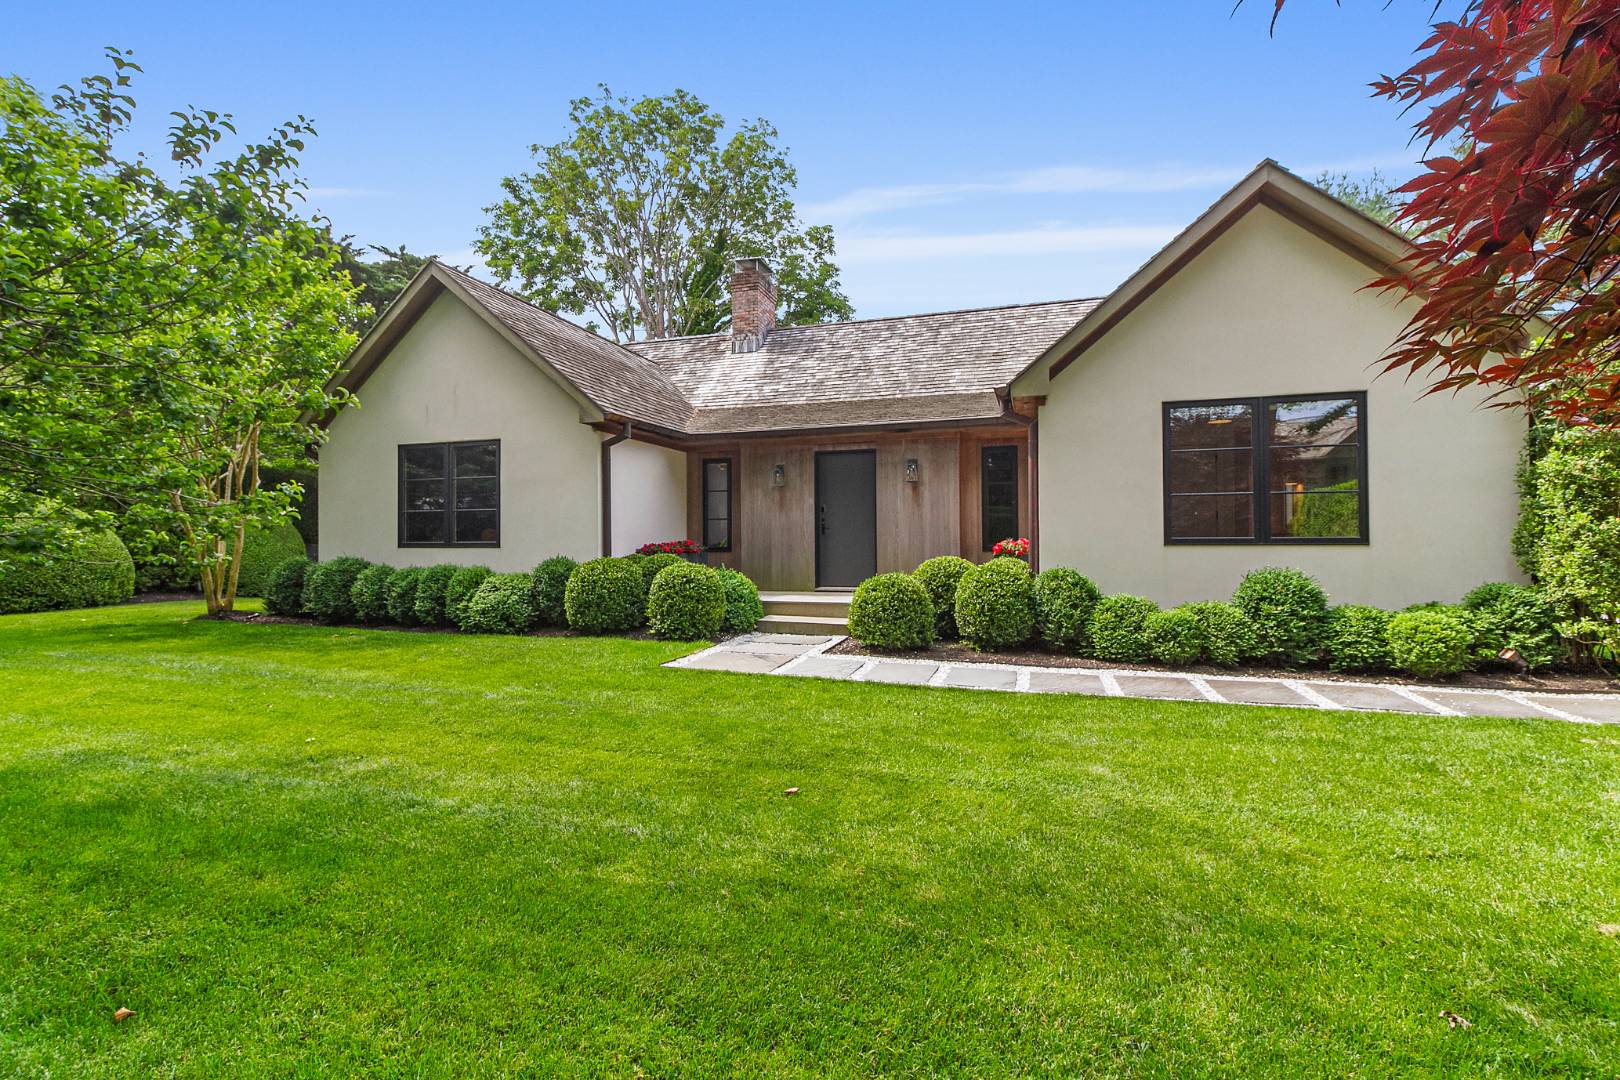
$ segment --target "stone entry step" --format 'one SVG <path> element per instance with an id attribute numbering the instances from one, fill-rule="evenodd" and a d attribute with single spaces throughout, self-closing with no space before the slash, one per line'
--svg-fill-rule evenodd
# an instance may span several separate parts
<path id="1" fill-rule="evenodd" d="M 847 622 L 851 592 L 764 592 L 760 593 L 765 615 L 758 628 L 761 632 L 810 635 L 844 635 L 848 633 Z"/>

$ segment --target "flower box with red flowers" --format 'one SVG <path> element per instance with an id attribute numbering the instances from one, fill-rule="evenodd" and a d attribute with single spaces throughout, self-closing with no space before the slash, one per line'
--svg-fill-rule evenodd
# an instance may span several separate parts
<path id="1" fill-rule="evenodd" d="M 1030 541 L 1026 538 L 1006 538 L 993 545 L 992 554 L 996 556 L 1005 556 L 1027 560 L 1030 549 Z"/>
<path id="2" fill-rule="evenodd" d="M 690 539 L 655 542 L 644 544 L 635 551 L 639 555 L 674 554 L 693 562 L 703 562 L 705 553 L 703 546 Z"/>

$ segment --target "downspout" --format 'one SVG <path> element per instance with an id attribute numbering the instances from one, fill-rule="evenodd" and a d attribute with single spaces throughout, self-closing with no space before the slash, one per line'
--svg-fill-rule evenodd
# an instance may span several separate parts
<path id="1" fill-rule="evenodd" d="M 601 527 L 602 533 L 601 544 L 603 557 L 611 556 L 612 536 L 612 515 L 611 448 L 616 445 L 631 438 L 633 433 L 633 420 L 626 419 L 621 432 L 601 442 Z"/>
<path id="2" fill-rule="evenodd" d="M 1033 572 L 1039 572 L 1038 447 L 1038 418 L 1025 416 L 1013 410 L 1010 387 L 1003 391 L 998 389 L 997 396 L 1003 398 L 1003 419 L 1018 423 L 1027 429 L 1026 465 L 1025 470 L 1028 488 L 1029 522 L 1029 564 Z"/>

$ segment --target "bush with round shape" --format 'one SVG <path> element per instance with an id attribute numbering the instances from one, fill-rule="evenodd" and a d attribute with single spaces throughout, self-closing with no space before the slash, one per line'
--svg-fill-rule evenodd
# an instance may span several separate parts
<path id="1" fill-rule="evenodd" d="M 1094 583 L 1073 569 L 1065 567 L 1053 567 L 1042 571 L 1036 578 L 1034 592 L 1037 634 L 1044 645 L 1054 651 L 1083 654 L 1090 649 L 1089 627 L 1090 620 L 1101 595 Z"/>
<path id="2" fill-rule="evenodd" d="M 44 553 L 8 555 L 0 559 L 0 614 L 98 606 L 122 602 L 134 595 L 135 566 L 126 545 L 111 530 L 83 535 Z"/>
<path id="3" fill-rule="evenodd" d="M 493 572 L 489 567 L 481 565 L 458 567 L 450 578 L 445 588 L 444 605 L 445 619 L 448 624 L 460 627 L 463 616 L 462 608 L 476 590 Z"/>
<path id="4" fill-rule="evenodd" d="M 566 625 L 565 592 L 568 579 L 577 565 L 577 561 L 565 555 L 557 555 L 544 560 L 532 573 L 533 591 L 533 601 L 538 625 L 561 626 Z"/>
<path id="5" fill-rule="evenodd" d="M 1034 582 L 1027 563 L 1013 557 L 998 557 L 973 567 L 963 575 L 958 587 L 955 605 L 955 616 L 961 639 L 975 649 L 992 651 L 1012 648 L 1027 642 L 1033 634 L 1035 621 Z"/>
<path id="6" fill-rule="evenodd" d="M 385 588 L 384 602 L 388 621 L 403 627 L 410 627 L 419 624 L 415 609 L 418 588 L 424 571 L 416 566 L 393 571 L 388 579 Z"/>
<path id="7" fill-rule="evenodd" d="M 344 556 L 313 565 L 306 574 L 301 601 L 302 610 L 322 623 L 347 623 L 355 619 L 352 591 L 356 578 L 371 564 L 364 558 Z"/>
<path id="8" fill-rule="evenodd" d="M 1327 621 L 1328 600 L 1326 594 L 1314 579 L 1299 570 L 1287 568 L 1262 568 L 1245 575 L 1231 601 L 1251 619 L 1256 631 L 1259 656 L 1281 663 L 1292 665 L 1310 662 L 1320 654 Z"/>
<path id="9" fill-rule="evenodd" d="M 1203 657 L 1208 643 L 1208 637 L 1204 625 L 1195 613 L 1182 606 L 1172 609 L 1149 612 L 1143 620 L 1143 636 L 1151 657 L 1159 663 L 1174 666 L 1183 666 L 1195 663 Z"/>
<path id="10" fill-rule="evenodd" d="M 658 636 L 675 640 L 690 641 L 713 638 L 721 627 L 726 613 L 726 594 L 719 575 L 709 568 L 675 557 L 676 562 L 665 566 L 654 578 L 649 590 L 647 605 L 647 623 L 652 632 Z"/>
<path id="11" fill-rule="evenodd" d="M 504 634 L 523 634 L 533 627 L 536 617 L 533 600 L 533 581 L 529 573 L 495 573 L 486 576 L 460 606 L 459 629 L 471 633 Z"/>
<path id="12" fill-rule="evenodd" d="M 356 622 L 367 624 L 379 624 L 389 621 L 387 586 L 396 569 L 384 564 L 374 564 L 367 567 L 356 576 L 351 592 Z"/>
<path id="13" fill-rule="evenodd" d="M 740 634 L 752 631 L 764 616 L 764 609 L 755 583 L 741 572 L 724 566 L 715 568 L 725 593 L 726 609 L 721 629 L 728 634 Z"/>
<path id="14" fill-rule="evenodd" d="M 1558 613 L 1550 600 L 1538 589 L 1510 583 L 1491 583 L 1476 588 L 1463 598 L 1462 607 L 1471 613 L 1477 634 L 1476 649 L 1481 659 L 1495 662 L 1504 648 L 1513 648 L 1530 668 L 1546 667 L 1564 658 L 1564 648 L 1556 627 Z"/>
<path id="15" fill-rule="evenodd" d="M 305 556 L 298 556 L 285 560 L 272 571 L 264 598 L 267 611 L 276 615 L 291 616 L 303 615 L 302 595 L 307 572 L 315 564 Z"/>
<path id="16" fill-rule="evenodd" d="M 671 566 L 687 562 L 678 555 L 667 553 L 656 553 L 649 555 L 636 555 L 627 557 L 635 560 L 642 574 L 644 582 L 644 595 L 650 595 L 651 584 L 661 571 Z"/>
<path id="17" fill-rule="evenodd" d="M 1392 660 L 1398 669 L 1420 677 L 1430 678 L 1454 675 L 1468 667 L 1473 651 L 1474 629 L 1460 612 L 1441 608 L 1430 608 L 1400 613 L 1391 619 L 1387 634 Z"/>
<path id="18" fill-rule="evenodd" d="M 1128 594 L 1117 594 L 1102 598 L 1094 610 L 1089 630 L 1094 655 L 1100 659 L 1118 662 L 1143 662 L 1151 658 L 1152 651 L 1144 630 L 1148 616 L 1159 610 L 1158 605 L 1149 599 Z"/>
<path id="19" fill-rule="evenodd" d="M 237 582 L 237 595 L 245 597 L 263 597 L 268 590 L 272 572 L 289 558 L 307 556 L 307 548 L 298 530 L 289 522 L 267 529 L 249 529 L 245 534 Z"/>
<path id="20" fill-rule="evenodd" d="M 1205 637 L 1204 658 L 1217 666 L 1232 667 L 1256 656 L 1258 644 L 1254 626 L 1248 616 L 1231 604 L 1218 601 L 1205 601 L 1183 605 L 1183 609 L 1191 613 L 1202 625 Z"/>
<path id="21" fill-rule="evenodd" d="M 963 557 L 946 555 L 930 558 L 919 565 L 911 576 L 927 591 L 935 613 L 935 639 L 950 640 L 957 637 L 958 631 L 955 619 L 955 597 L 962 576 L 973 568 L 973 563 Z"/>
<path id="22" fill-rule="evenodd" d="M 565 591 L 565 608 L 568 624 L 573 629 L 589 634 L 631 630 L 641 625 L 645 616 L 645 583 L 638 563 L 627 559 L 602 557 L 582 563 L 570 576 Z"/>
<path id="23" fill-rule="evenodd" d="M 849 606 L 848 624 L 851 635 L 864 644 L 873 648 L 902 650 L 926 648 L 932 640 L 936 625 L 936 613 L 927 589 L 912 576 L 901 573 L 885 573 L 866 579 L 855 590 Z"/>
<path id="24" fill-rule="evenodd" d="M 1378 608 L 1362 605 L 1341 605 L 1331 609 L 1324 642 L 1329 666 L 1335 671 L 1379 671 L 1388 669 L 1393 665 L 1388 633 L 1393 614 Z"/>
<path id="25" fill-rule="evenodd" d="M 446 596 L 449 582 L 460 567 L 450 564 L 438 564 L 424 569 L 418 581 L 414 606 L 417 624 L 434 627 L 450 625 L 450 620 L 446 610 Z"/>

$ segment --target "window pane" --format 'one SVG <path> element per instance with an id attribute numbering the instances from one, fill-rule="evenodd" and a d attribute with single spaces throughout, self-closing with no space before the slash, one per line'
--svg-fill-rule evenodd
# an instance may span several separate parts
<path id="1" fill-rule="evenodd" d="M 704 463 L 704 482 L 705 490 L 711 492 L 722 492 L 729 491 L 729 463 L 722 461 Z"/>
<path id="2" fill-rule="evenodd" d="M 498 539 L 498 513 L 494 510 L 474 510 L 472 511 L 458 511 L 455 515 L 455 543 L 495 543 Z"/>
<path id="3" fill-rule="evenodd" d="M 404 516 L 404 537 L 406 543 L 442 543 L 445 538 L 445 514 L 439 513 L 406 512 Z"/>
<path id="4" fill-rule="evenodd" d="M 711 520 L 725 520 L 728 516 L 728 506 L 729 496 L 726 491 L 709 491 L 705 498 L 705 516 Z"/>
<path id="5" fill-rule="evenodd" d="M 985 528 L 984 545 L 986 551 L 1001 540 L 1018 537 L 1018 527 L 1016 510 L 1012 508 L 992 508 L 987 511 L 984 524 Z"/>
<path id="6" fill-rule="evenodd" d="M 492 442 L 459 445 L 454 448 L 456 461 L 456 477 L 492 477 L 497 475 L 498 453 L 497 443 Z"/>
<path id="7" fill-rule="evenodd" d="M 1251 494 L 1234 495 L 1174 495 L 1170 501 L 1170 536 L 1175 539 L 1254 539 L 1253 500 Z"/>
<path id="8" fill-rule="evenodd" d="M 1269 485 L 1272 492 L 1339 487 L 1346 484 L 1355 488 L 1359 475 L 1359 448 L 1352 443 L 1347 445 L 1306 447 L 1300 446 L 1274 447 L 1270 453 Z"/>
<path id="9" fill-rule="evenodd" d="M 1346 490 L 1305 493 L 1274 494 L 1269 497 L 1271 533 L 1273 537 L 1315 537 L 1356 538 L 1360 536 L 1360 497 L 1351 484 Z"/>
<path id="10" fill-rule="evenodd" d="M 1253 488 L 1253 453 L 1249 448 L 1229 450 L 1193 450 L 1173 451 L 1170 456 L 1170 489 L 1172 493 L 1252 492 Z"/>
<path id="11" fill-rule="evenodd" d="M 442 511 L 444 507 L 444 482 L 440 479 L 407 480 L 405 486 L 405 511 Z"/>
<path id="12" fill-rule="evenodd" d="M 1176 407 L 1169 411 L 1169 445 L 1173 449 L 1249 448 L 1253 442 L 1252 407 L 1247 404 L 1220 404 Z"/>
<path id="13" fill-rule="evenodd" d="M 1018 448 L 1014 446 L 984 447 L 981 458 L 982 513 L 982 549 L 989 550 L 1000 540 L 1017 537 L 1019 532 L 1018 515 Z"/>
<path id="14" fill-rule="evenodd" d="M 1359 406 L 1355 398 L 1303 401 L 1276 401 L 1269 404 L 1271 445 L 1332 445 L 1357 442 L 1359 426 Z"/>
<path id="15" fill-rule="evenodd" d="M 1017 477 L 1017 448 L 1012 446 L 984 448 L 983 457 L 983 478 L 987 483 L 1000 481 L 1016 483 Z"/>
<path id="16" fill-rule="evenodd" d="M 478 509 L 498 509 L 498 479 L 479 479 L 458 479 L 455 483 L 457 510 Z"/>
<path id="17" fill-rule="evenodd" d="M 441 445 L 428 446 L 404 447 L 402 453 L 406 479 L 437 478 L 445 476 L 445 448 Z"/>
<path id="18" fill-rule="evenodd" d="M 729 522 L 724 518 L 710 518 L 705 521 L 704 538 L 705 547 L 718 548 L 724 548 L 729 547 Z"/>

